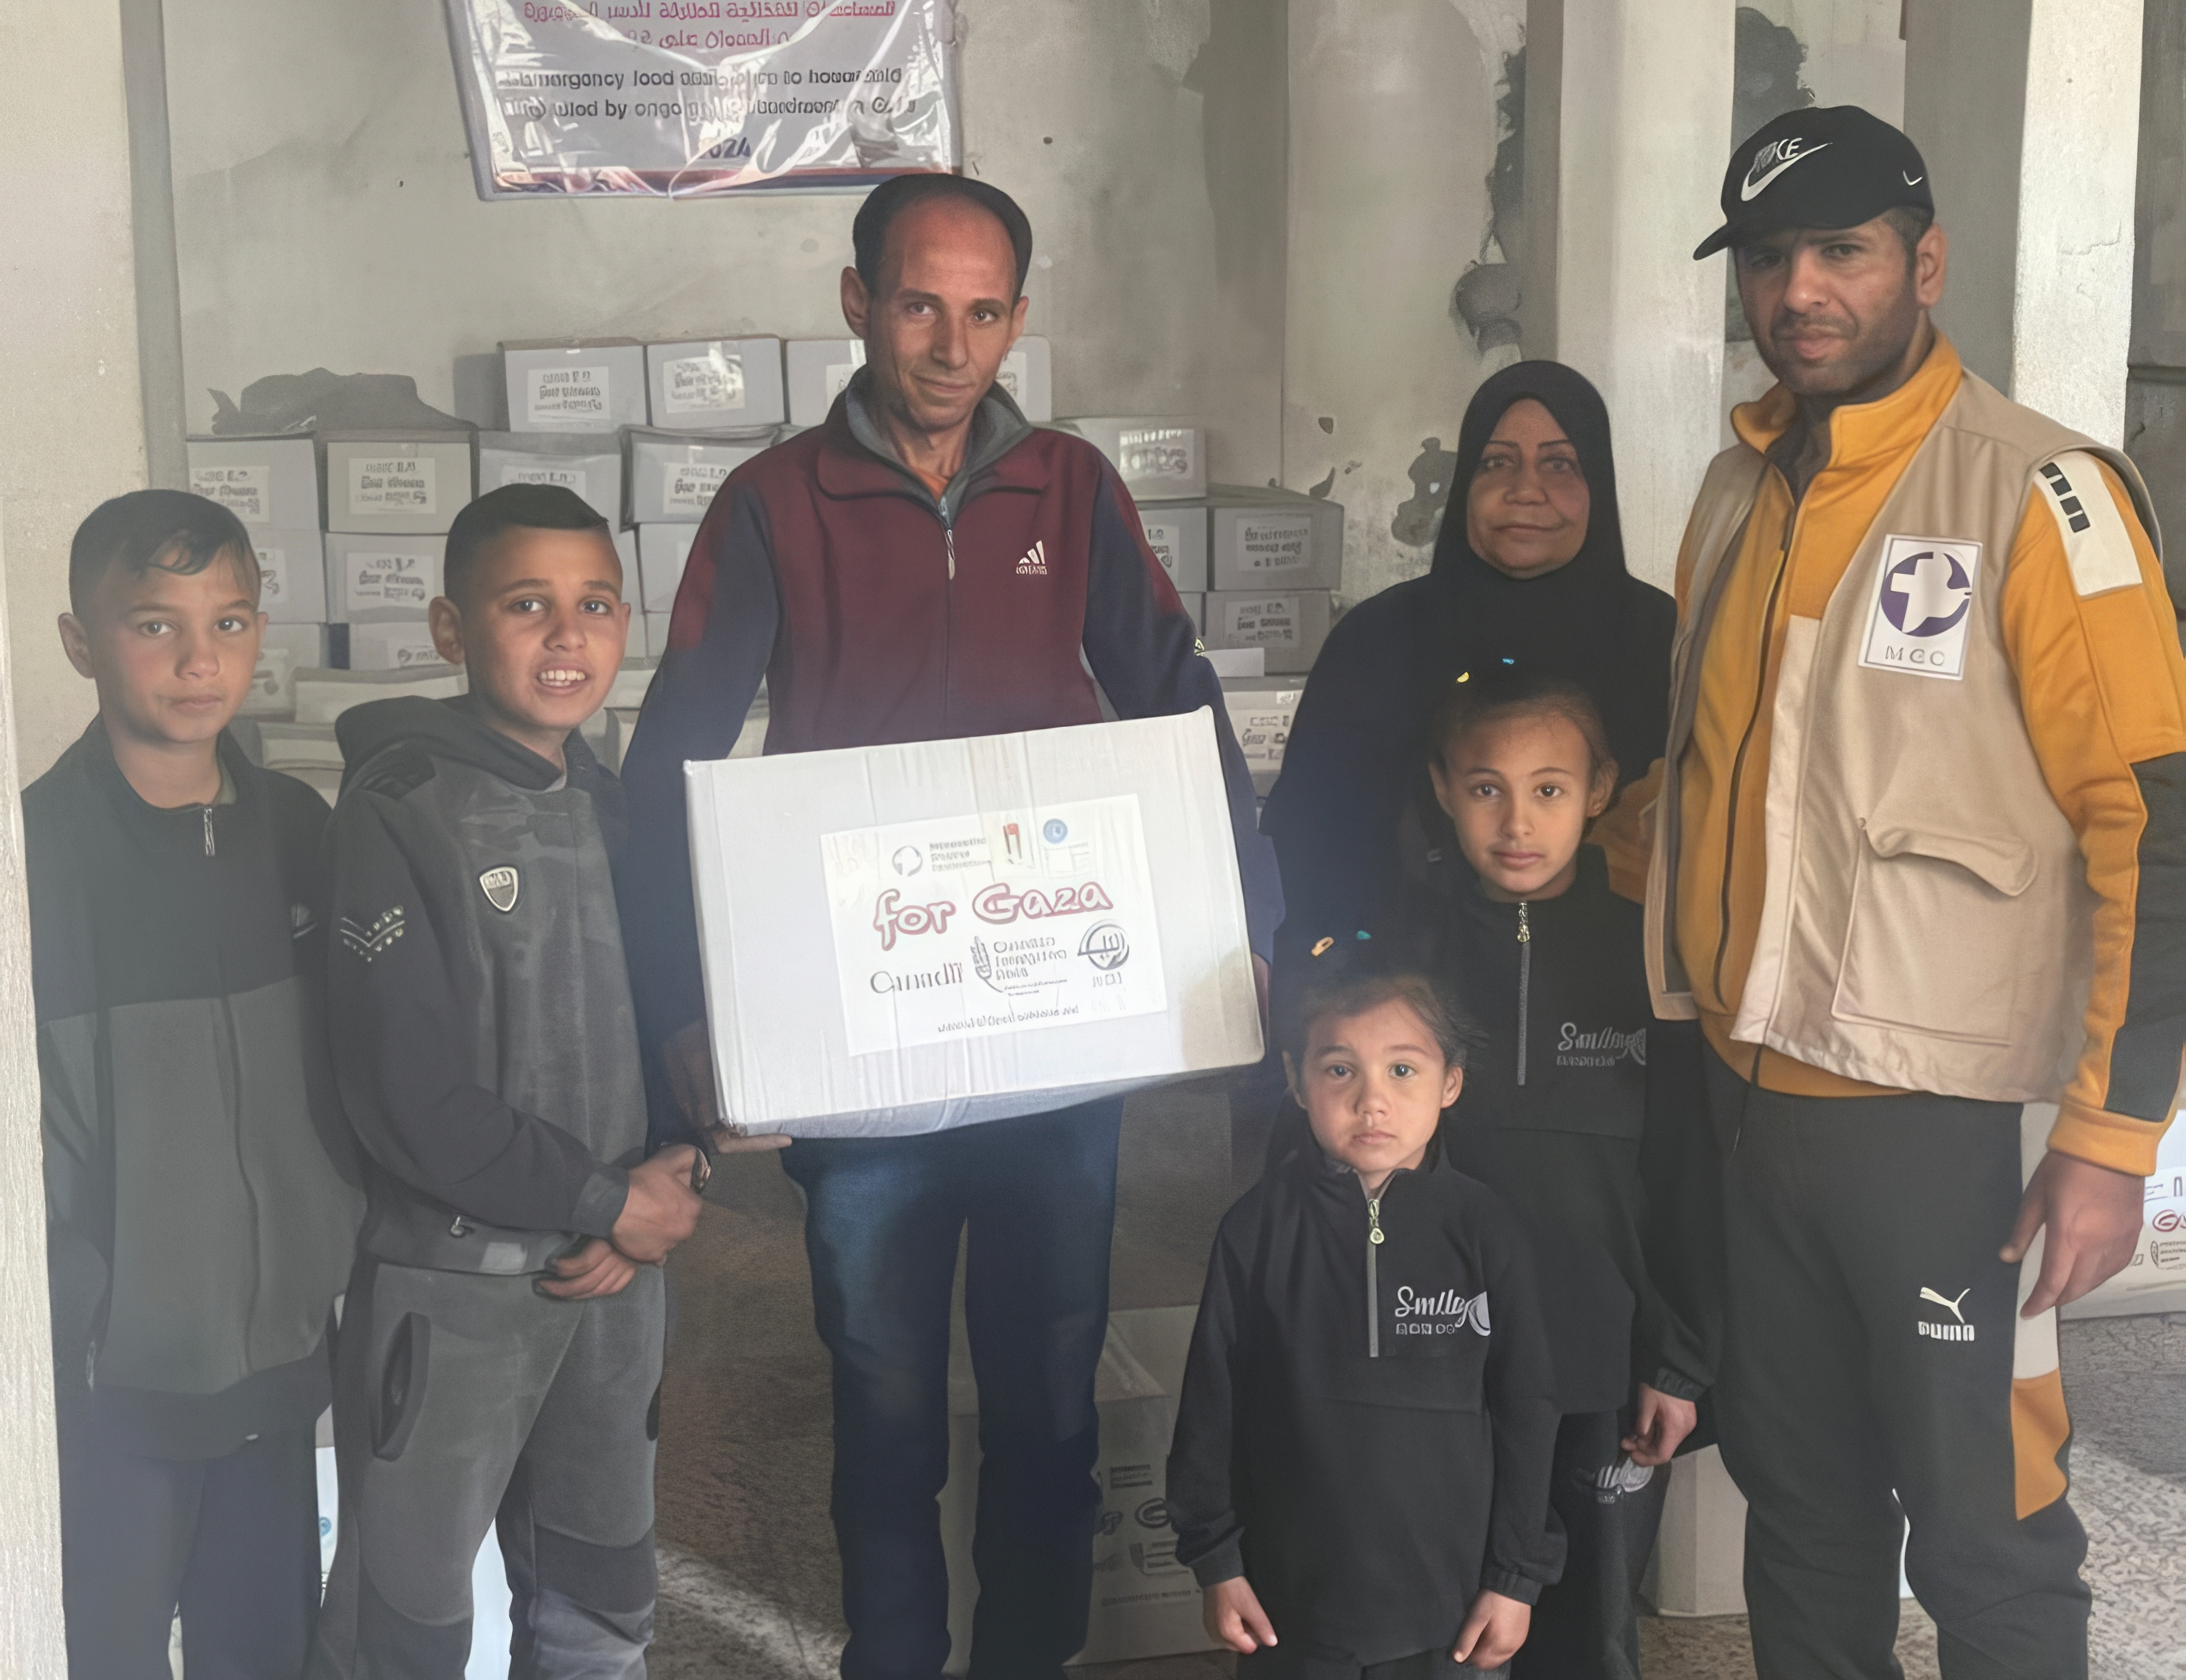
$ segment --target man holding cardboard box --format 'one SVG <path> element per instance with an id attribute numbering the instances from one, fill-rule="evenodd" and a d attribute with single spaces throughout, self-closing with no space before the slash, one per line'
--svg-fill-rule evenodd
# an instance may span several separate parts
<path id="1" fill-rule="evenodd" d="M 1281 906 L 1272 856 L 1257 833 L 1252 782 L 1190 619 L 1152 553 L 1115 471 L 1084 440 L 1031 428 L 995 378 L 1024 323 L 1031 230 L 1007 195 L 972 179 L 922 175 L 891 181 L 866 199 L 853 228 L 857 264 L 842 275 L 843 308 L 867 356 L 823 424 L 737 469 L 715 501 L 689 555 L 664 658 L 625 764 L 634 827 L 624 909 L 640 1024 L 675 1104 L 692 1122 L 710 1119 L 715 1100 L 692 897 L 683 764 L 726 757 L 764 675 L 770 692 L 769 754 L 986 736 L 1099 721 L 1101 692 L 1127 718 L 1212 710 L 1255 952 L 1264 955 Z M 935 1502 L 946 1477 L 948 1308 L 960 1237 L 968 1224 L 967 1310 L 983 1413 L 972 1675 L 1052 1677 L 1085 1638 L 1098 1436 L 1092 1387 L 1105 1326 L 1120 1100 L 1112 1098 L 1055 1112 L 917 1135 L 804 1140 L 782 1157 L 804 1195 L 818 1325 L 834 1359 L 834 1518 L 843 1556 L 849 1680 L 936 1680 L 948 1654 L 947 1582 Z"/>

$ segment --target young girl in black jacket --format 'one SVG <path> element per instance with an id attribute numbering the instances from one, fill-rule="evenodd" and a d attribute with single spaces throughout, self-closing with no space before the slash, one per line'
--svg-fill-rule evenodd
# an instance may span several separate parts
<path id="1" fill-rule="evenodd" d="M 1166 1489 L 1184 1561 L 1205 1588 L 1209 1632 L 1242 1657 L 1241 1680 L 1412 1680 L 1498 1668 L 1525 1638 L 1530 1604 L 1556 1573 L 1562 1546 L 1549 1520 L 1548 1480 L 1558 1417 L 1554 1377 L 1534 1297 L 1527 1235 L 1499 1198 L 1443 1160 L 1434 1141 L 1440 1117 L 1463 1084 L 1466 1029 L 1443 990 L 1417 968 L 1376 961 L 1378 949 L 1324 942 L 1286 1011 L 1283 1063 L 1311 1129 L 1224 1218 L 1215 1244 L 1182 1392 Z"/>
<path id="2" fill-rule="evenodd" d="M 1696 1403 L 1712 1380 L 1706 1183 L 1712 1165 L 1705 1129 L 1696 1047 L 1685 1024 L 1654 1022 L 1643 967 L 1641 908 L 1611 892 L 1601 852 L 1580 842 L 1617 783 L 1600 714 L 1587 691 L 1567 679 L 1500 664 L 1453 683 L 1428 731 L 1435 809 L 1415 812 L 1400 848 L 1401 882 L 1374 932 L 1451 984 L 1486 1036 L 1441 1134 L 1453 1165 L 1497 1190 L 1531 1233 L 1561 1415 L 1550 1498 L 1570 1546 L 1562 1580 L 1542 1595 L 1529 1641 L 1512 1666 L 1515 1680 L 1637 1680 L 1637 1589 L 1660 1521 L 1669 1459 L 1696 1424 Z"/>

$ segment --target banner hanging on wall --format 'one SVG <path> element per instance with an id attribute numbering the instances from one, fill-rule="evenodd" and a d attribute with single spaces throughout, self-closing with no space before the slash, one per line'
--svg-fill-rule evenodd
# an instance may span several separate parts
<path id="1" fill-rule="evenodd" d="M 478 191 L 485 199 L 576 193 L 687 197 L 751 190 L 856 186 L 897 173 L 949 171 L 960 162 L 953 0 L 445 0 Z"/>

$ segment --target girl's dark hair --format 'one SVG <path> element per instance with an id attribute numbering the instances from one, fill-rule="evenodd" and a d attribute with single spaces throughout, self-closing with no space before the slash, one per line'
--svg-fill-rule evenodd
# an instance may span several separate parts
<path id="1" fill-rule="evenodd" d="M 183 577 L 202 573 L 224 555 L 229 557 L 254 603 L 260 594 L 261 579 L 256 554 L 245 528 L 232 511 L 194 492 L 151 488 L 126 493 L 102 503 L 79 525 L 70 546 L 69 583 L 71 611 L 81 616 L 108 572 L 119 568 L 138 578 L 154 568 Z"/>
<path id="2" fill-rule="evenodd" d="M 1280 1045 L 1301 1067 L 1309 1048 L 1308 1040 L 1314 1022 L 1330 1016 L 1353 1016 L 1395 1000 L 1410 1005 L 1432 1033 L 1449 1066 L 1463 1069 L 1481 1039 L 1479 1029 L 1452 992 L 1421 966 L 1381 951 L 1363 934 L 1346 939 L 1323 938 L 1303 960 L 1277 1014 Z"/>
<path id="3" fill-rule="evenodd" d="M 1616 762 L 1600 709 L 1584 686 L 1562 676 L 1504 664 L 1460 676 L 1445 694 L 1432 716 L 1427 737 L 1429 757 L 1436 764 L 1446 764 L 1449 753 L 1466 733 L 1482 725 L 1509 720 L 1555 716 L 1570 722 L 1581 734 L 1590 756 L 1589 774 L 1598 775 L 1606 765 L 1615 774 Z"/>

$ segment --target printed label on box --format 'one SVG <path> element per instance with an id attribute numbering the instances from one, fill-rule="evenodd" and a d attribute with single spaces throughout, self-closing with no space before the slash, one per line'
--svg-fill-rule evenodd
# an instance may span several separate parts
<path id="1" fill-rule="evenodd" d="M 261 465 L 226 465 L 192 468 L 189 472 L 192 492 L 215 501 L 246 523 L 271 524 L 268 467 Z"/>
<path id="2" fill-rule="evenodd" d="M 1244 518 L 1236 522 L 1240 569 L 1255 573 L 1279 573 L 1305 568 L 1312 563 L 1312 518 L 1306 514 Z"/>
<path id="3" fill-rule="evenodd" d="M 1146 542 L 1162 568 L 1174 580 L 1177 550 L 1181 536 L 1181 528 L 1174 523 L 1142 518 L 1142 526 Z"/>
<path id="4" fill-rule="evenodd" d="M 284 550 L 280 549 L 253 546 L 259 567 L 261 580 L 260 602 L 261 610 L 280 604 L 286 599 L 283 583 L 287 572 Z"/>
<path id="5" fill-rule="evenodd" d="M 693 519 L 703 518 L 731 469 L 728 464 L 717 462 L 696 462 L 674 464 L 666 473 L 664 499 L 664 507 L 672 512 L 687 513 Z"/>
<path id="6" fill-rule="evenodd" d="M 609 416 L 610 367 L 603 365 L 535 367 L 527 370 L 526 406 L 529 423 L 534 428 L 575 420 L 605 421 Z"/>
<path id="7" fill-rule="evenodd" d="M 350 607 L 353 609 L 383 608 L 427 608 L 432 596 L 429 558 L 415 553 L 355 553 L 350 556 Z"/>
<path id="8" fill-rule="evenodd" d="M 569 489 L 581 499 L 586 496 L 587 473 L 585 468 L 549 465 L 523 465 L 512 462 L 503 465 L 500 476 L 500 485 L 523 484 L 559 486 Z"/>
<path id="9" fill-rule="evenodd" d="M 825 400 L 830 406 L 842 393 L 856 369 L 863 366 L 866 359 L 865 346 L 860 342 L 851 344 L 849 361 L 827 364 L 824 368 Z"/>
<path id="10" fill-rule="evenodd" d="M 437 512 L 436 462 L 433 458 L 413 456 L 385 456 L 374 457 L 356 456 L 350 459 L 349 510 L 357 514 L 428 515 Z"/>
<path id="11" fill-rule="evenodd" d="M 717 344 L 706 355 L 669 360 L 663 365 L 663 395 L 666 412 L 672 414 L 742 409 L 746 406 L 744 374 L 740 354 Z"/>
<path id="12" fill-rule="evenodd" d="M 1279 596 L 1271 598 L 1225 603 L 1222 639 L 1229 645 L 1292 647 L 1302 645 L 1298 597 Z"/>
<path id="13" fill-rule="evenodd" d="M 1125 429 L 1118 434 L 1118 449 L 1122 475 L 1127 479 L 1140 480 L 1167 479 L 1190 479 L 1194 474 L 1192 434 L 1189 428 L 1160 428 Z"/>
<path id="14" fill-rule="evenodd" d="M 1251 771 L 1274 773 L 1281 770 L 1290 731 L 1302 695 L 1303 690 L 1282 690 L 1225 695 L 1226 708 L 1236 738 Z"/>
<path id="15" fill-rule="evenodd" d="M 437 648 L 430 639 L 429 631 L 421 630 L 420 640 L 398 641 L 389 649 L 390 667 L 400 669 L 421 665 L 439 665 L 443 662 Z"/>
<path id="16" fill-rule="evenodd" d="M 1014 401 L 1023 404 L 1029 376 L 1029 358 L 1023 350 L 1013 350 L 1006 356 L 998 371 L 995 381 Z"/>
<path id="17" fill-rule="evenodd" d="M 1026 809 L 924 820 L 825 834 L 821 840 L 849 1050 L 858 1056 L 1050 1026 L 1163 1012 L 1166 990 L 1139 798 L 1126 795 Z"/>

